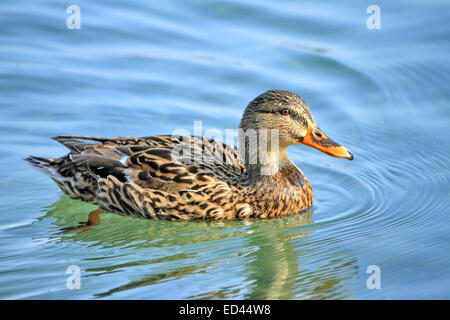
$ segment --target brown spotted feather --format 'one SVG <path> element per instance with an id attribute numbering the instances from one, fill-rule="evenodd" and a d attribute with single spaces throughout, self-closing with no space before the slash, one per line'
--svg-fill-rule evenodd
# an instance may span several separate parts
<path id="1" fill-rule="evenodd" d="M 236 148 L 202 137 L 182 137 L 160 136 L 140 138 L 117 138 L 113 139 L 81 136 L 61 136 L 54 138 L 72 151 L 67 156 L 53 160 L 52 166 L 62 178 L 55 181 L 62 191 L 72 198 L 96 204 L 105 210 L 121 214 L 150 219 L 190 220 L 201 219 L 231 219 L 257 217 L 274 217 L 306 209 L 311 199 L 302 199 L 302 191 L 309 191 L 309 185 L 306 181 L 299 181 L 300 190 L 295 194 L 283 193 L 282 197 L 274 198 L 270 195 L 279 193 L 272 189 L 273 184 L 265 182 L 258 183 L 258 188 L 249 187 L 250 183 L 245 178 L 245 168 L 239 161 L 239 155 Z M 287 186 L 292 184 L 288 177 L 283 183 Z M 179 150 L 175 149 L 183 144 L 183 140 L 189 142 Z M 300 180 L 305 178 L 294 171 Z M 96 143 L 88 143 L 80 140 L 90 140 Z"/>

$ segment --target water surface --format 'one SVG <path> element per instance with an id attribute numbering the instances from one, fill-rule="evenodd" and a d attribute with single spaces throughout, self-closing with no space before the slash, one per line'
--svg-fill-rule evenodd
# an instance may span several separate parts
<path id="1" fill-rule="evenodd" d="M 213 1 L 76 1 L 81 9 L 81 30 L 68 30 L 66 24 L 68 2 L 9 0 L 0 3 L 1 26 L 0 39 L 0 189 L 2 212 L 0 219 L 0 299 L 387 299 L 450 298 L 450 175 L 449 84 L 450 76 L 450 4 L 445 1 L 376 1 L 381 9 L 381 30 L 369 30 L 366 25 L 368 1 Z M 246 104 L 258 94 L 273 88 L 297 92 L 308 102 L 319 126 L 332 138 L 353 150 L 355 161 L 332 158 L 308 147 L 290 147 L 290 157 L 305 173 L 315 189 L 316 203 L 309 214 L 267 221 L 205 222 L 192 223 L 142 220 L 109 214 L 91 232 L 58 232 L 83 221 L 94 206 L 65 198 L 49 178 L 31 169 L 21 159 L 30 154 L 40 156 L 61 156 L 66 150 L 48 138 L 62 133 L 104 136 L 144 136 L 169 133 L 178 128 L 193 130 L 193 122 L 202 119 L 204 128 L 235 129 Z M 69 290 L 66 286 L 69 265 L 81 267 L 81 290 Z M 381 269 L 381 290 L 367 289 L 367 268 L 373 264 Z"/>

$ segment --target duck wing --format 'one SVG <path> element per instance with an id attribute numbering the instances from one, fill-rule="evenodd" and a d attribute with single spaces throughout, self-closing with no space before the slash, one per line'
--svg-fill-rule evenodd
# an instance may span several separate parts
<path id="1" fill-rule="evenodd" d="M 245 168 L 240 162 L 237 148 L 208 138 L 189 136 L 171 136 L 167 135 L 138 138 L 129 137 L 105 138 L 82 136 L 60 136 L 53 138 L 71 150 L 70 161 L 60 168 L 64 170 L 80 166 L 89 167 L 102 177 L 112 174 L 120 180 L 135 183 L 144 188 L 152 188 L 169 191 L 181 190 L 190 186 L 193 181 L 207 180 L 207 176 L 217 179 L 226 183 L 236 183 L 245 172 Z M 79 140 L 89 140 L 97 143 L 88 143 Z"/>
<path id="2" fill-rule="evenodd" d="M 65 146 L 71 151 L 67 156 L 56 159 L 48 159 L 33 157 L 27 158 L 33 165 L 51 169 L 53 179 L 65 193 L 74 198 L 94 203 L 107 210 L 121 214 L 157 219 L 202 219 L 209 218 L 221 219 L 250 215 L 250 208 L 247 204 L 234 201 L 239 193 L 239 185 L 246 168 L 239 162 L 237 148 L 210 139 L 199 137 L 182 137 L 160 136 L 137 138 L 105 138 L 81 136 L 60 136 L 53 138 Z"/>

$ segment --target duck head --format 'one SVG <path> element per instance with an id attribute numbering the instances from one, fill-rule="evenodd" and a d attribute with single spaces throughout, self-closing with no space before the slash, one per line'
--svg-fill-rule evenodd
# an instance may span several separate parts
<path id="1" fill-rule="evenodd" d="M 307 105 L 298 95 L 287 91 L 275 90 L 270 90 L 260 95 L 251 101 L 245 110 L 239 127 L 245 132 L 250 129 L 258 131 L 262 129 L 269 130 L 276 130 L 278 134 L 278 141 L 280 149 L 284 149 L 290 145 L 298 145 L 303 144 L 312 147 L 332 156 L 352 160 L 353 156 L 351 152 L 331 139 L 317 126 Z"/>

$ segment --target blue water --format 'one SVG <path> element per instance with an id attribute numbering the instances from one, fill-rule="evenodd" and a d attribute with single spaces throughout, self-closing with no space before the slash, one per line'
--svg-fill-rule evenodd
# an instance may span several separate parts
<path id="1" fill-rule="evenodd" d="M 0 4 L 0 207 L 0 298 L 7 299 L 432 299 L 450 299 L 450 86 L 450 3 L 446 1 L 375 1 L 381 10 L 381 29 L 369 30 L 366 25 L 368 1 L 175 1 L 45 1 L 3 0 Z M 61 228 L 77 225 L 96 207 L 64 197 L 51 180 L 21 161 L 26 155 L 59 156 L 66 151 L 49 137 L 62 134 L 109 136 L 144 136 L 170 133 L 178 127 L 193 131 L 194 121 L 203 120 L 203 128 L 231 129 L 237 127 L 245 105 L 258 94 L 273 88 L 294 91 L 307 101 L 319 126 L 332 138 L 351 149 L 355 156 L 354 161 L 333 158 L 307 147 L 290 147 L 290 156 L 311 181 L 316 195 L 315 205 L 309 214 L 267 221 L 203 222 L 196 223 L 142 220 L 109 214 L 92 231 L 59 233 Z M 68 30 L 66 8 L 73 3 L 81 7 L 81 29 Z M 66 284 L 70 264 L 81 269 L 81 289 L 70 289 Z M 381 271 L 381 289 L 369 289 L 367 267 L 374 265 Z"/>

